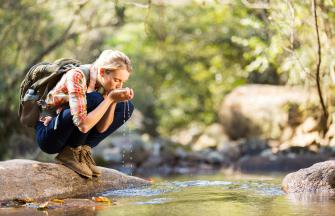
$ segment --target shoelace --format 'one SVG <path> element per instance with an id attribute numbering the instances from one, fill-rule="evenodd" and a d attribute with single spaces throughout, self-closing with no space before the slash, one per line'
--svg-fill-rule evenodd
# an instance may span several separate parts
<path id="1" fill-rule="evenodd" d="M 86 149 L 82 149 L 83 155 L 86 159 L 86 160 L 94 165 L 96 165 L 95 161 L 93 159 L 90 151 Z"/>
<path id="2" fill-rule="evenodd" d="M 76 160 L 77 161 L 81 163 L 84 162 L 85 158 L 85 156 L 82 152 L 82 150 L 75 150 L 73 151 L 74 157 Z"/>

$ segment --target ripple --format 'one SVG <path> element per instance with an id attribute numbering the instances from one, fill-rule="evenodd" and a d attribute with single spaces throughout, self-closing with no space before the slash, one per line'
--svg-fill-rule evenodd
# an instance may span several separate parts
<path id="1" fill-rule="evenodd" d="M 133 188 L 129 189 L 113 190 L 107 191 L 101 194 L 103 196 L 114 196 L 125 197 L 140 196 L 147 197 L 151 196 L 155 196 L 171 191 L 168 189 L 161 189 L 143 188 Z"/>
<path id="2" fill-rule="evenodd" d="M 202 187 L 207 186 L 224 186 L 233 184 L 232 182 L 224 181 L 214 181 L 198 180 L 194 180 L 196 181 L 191 181 L 177 182 L 171 182 L 171 184 L 175 185 L 177 187 L 191 187 L 198 186 Z"/>
<path id="3" fill-rule="evenodd" d="M 246 184 L 245 183 L 240 186 L 239 189 L 247 190 L 251 190 L 261 195 L 272 196 L 277 196 L 286 194 L 281 190 L 281 188 L 280 187 L 275 185 L 259 182 L 254 182 Z"/>
<path id="4" fill-rule="evenodd" d="M 140 202 L 136 202 L 133 204 L 142 205 L 146 205 L 151 204 L 149 205 L 156 204 L 162 204 L 170 201 L 173 199 L 165 198 L 156 198 L 151 200 Z"/>
<path id="5" fill-rule="evenodd" d="M 279 187 L 270 187 L 266 188 L 259 189 L 256 191 L 262 195 L 271 196 L 278 196 L 286 194 L 281 190 L 281 188 Z"/>
<path id="6" fill-rule="evenodd" d="M 163 182 L 155 184 L 153 187 L 145 188 L 133 188 L 117 190 L 110 190 L 105 192 L 100 195 L 105 196 L 128 197 L 137 197 L 135 196 L 144 197 L 158 196 L 170 192 L 179 192 L 182 188 L 193 187 L 202 187 L 223 186 L 227 186 L 226 190 L 238 190 L 253 191 L 261 195 L 270 196 L 276 196 L 283 195 L 284 193 L 279 186 L 274 185 L 261 182 L 256 182 L 242 183 L 226 181 L 219 181 L 197 180 L 192 181 L 183 181 Z M 157 202 L 154 198 L 152 202 Z"/>

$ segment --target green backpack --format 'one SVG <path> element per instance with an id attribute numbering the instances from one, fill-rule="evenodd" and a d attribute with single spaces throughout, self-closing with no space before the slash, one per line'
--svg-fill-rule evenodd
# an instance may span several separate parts
<path id="1" fill-rule="evenodd" d="M 74 59 L 66 59 L 62 58 L 64 59 L 59 59 L 52 63 L 45 62 L 39 63 L 30 68 L 20 86 L 20 100 L 18 114 L 21 123 L 26 126 L 30 127 L 34 127 L 39 119 L 39 116 L 43 106 L 45 105 L 45 101 L 46 97 L 50 90 L 52 90 L 57 83 L 65 73 L 74 68 L 79 67 L 84 72 L 88 85 L 89 81 L 89 68 L 83 65 L 81 66 L 79 61 Z"/>

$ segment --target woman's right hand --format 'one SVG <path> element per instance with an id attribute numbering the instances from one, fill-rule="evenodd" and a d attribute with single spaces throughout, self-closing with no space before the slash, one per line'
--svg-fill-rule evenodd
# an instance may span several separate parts
<path id="1" fill-rule="evenodd" d="M 113 99 L 111 100 L 118 102 L 129 100 L 132 99 L 133 90 L 129 88 L 122 88 L 118 89 L 115 89 L 109 92 L 108 95 L 109 99 Z"/>

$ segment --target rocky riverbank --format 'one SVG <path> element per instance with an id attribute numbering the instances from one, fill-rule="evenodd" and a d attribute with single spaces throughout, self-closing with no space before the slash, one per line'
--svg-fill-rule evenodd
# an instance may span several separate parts
<path id="1" fill-rule="evenodd" d="M 107 139 L 95 149 L 95 156 L 108 166 L 112 166 L 125 171 L 131 171 L 140 175 L 156 173 L 163 175 L 205 172 L 221 169 L 230 169 L 245 172 L 279 171 L 286 172 L 310 166 L 314 163 L 327 160 L 335 156 L 335 129 L 332 125 L 324 137 L 320 127 L 321 112 L 317 112 L 318 108 L 316 92 L 297 87 L 262 85 L 246 85 L 236 89 L 226 96 L 219 111 L 220 121 L 208 126 L 197 123 L 191 123 L 188 127 L 174 131 L 170 137 L 164 138 L 152 138 L 145 134 L 140 135 L 133 131 L 129 134 L 115 134 Z"/>
<path id="2" fill-rule="evenodd" d="M 310 166 L 315 163 L 335 157 L 335 128 L 333 123 L 324 137 L 320 126 L 321 112 L 318 106 L 318 100 L 315 92 L 301 87 L 275 86 L 269 85 L 246 85 L 237 88 L 228 94 L 218 110 L 219 121 L 211 125 L 206 125 L 199 123 L 191 122 L 187 127 L 172 131 L 170 136 L 154 138 L 140 132 L 142 128 L 140 123 L 146 119 L 136 110 L 130 122 L 111 136 L 102 141 L 94 150 L 94 156 L 99 165 L 116 169 L 125 173 L 142 176 L 159 175 L 165 175 L 212 172 L 223 169 L 236 170 L 244 172 L 281 171 L 287 172 Z M 39 154 L 33 153 L 28 156 L 39 161 L 53 161 L 54 155 Z M 13 143 L 24 143 L 25 147 L 32 146 L 30 152 L 36 151 L 36 144 L 27 141 L 13 140 Z M 12 147 L 13 155 L 19 155 L 23 144 L 16 148 Z"/>

